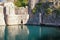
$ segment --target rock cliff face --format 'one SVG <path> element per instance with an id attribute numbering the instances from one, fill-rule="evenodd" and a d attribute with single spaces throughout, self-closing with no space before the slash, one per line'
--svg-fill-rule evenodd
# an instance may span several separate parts
<path id="1" fill-rule="evenodd" d="M 30 17 L 27 23 L 28 24 L 36 25 L 40 25 L 41 20 L 41 16 L 40 13 L 35 13 L 37 14 L 32 15 L 32 17 Z M 31 16 L 30 14 L 29 16 Z"/>
<path id="2" fill-rule="evenodd" d="M 60 18 L 59 14 L 57 18 L 55 13 L 51 14 L 53 15 L 47 15 L 49 16 L 43 15 L 43 24 L 50 25 L 60 25 Z"/>
<path id="3" fill-rule="evenodd" d="M 41 17 L 40 13 L 38 14 L 36 14 L 33 19 L 33 24 L 35 24 L 40 25 L 40 21 Z"/>
<path id="4" fill-rule="evenodd" d="M 60 18 L 59 14 L 57 18 L 56 15 L 56 13 L 54 13 L 50 15 L 46 16 L 44 12 L 44 15 L 41 14 L 41 13 L 37 13 L 33 15 L 32 16 L 30 15 L 28 15 L 32 17 L 30 17 L 27 23 L 28 24 L 40 25 L 40 24 L 53 25 L 58 25 L 56 26 L 60 25 Z M 42 19 L 42 17 L 43 17 L 43 18 Z"/>
<path id="5" fill-rule="evenodd" d="M 46 24 L 51 23 L 49 24 L 55 23 L 55 19 L 53 15 L 47 15 L 49 16 L 44 15 L 43 18 L 43 24 Z"/>
<path id="6" fill-rule="evenodd" d="M 39 0 L 29 0 L 29 4 L 28 9 L 29 19 L 27 23 L 28 24 L 32 24 L 36 25 L 34 24 L 39 25 L 40 23 L 40 17 L 38 12 L 35 14 L 32 13 L 32 10 L 35 6 L 37 2 L 38 4 Z"/>

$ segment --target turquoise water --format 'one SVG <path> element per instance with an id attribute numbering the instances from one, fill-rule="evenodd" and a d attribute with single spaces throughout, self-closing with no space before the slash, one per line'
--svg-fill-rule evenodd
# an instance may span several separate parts
<path id="1" fill-rule="evenodd" d="M 14 25 L 12 26 L 0 26 L 0 40 L 60 40 L 60 28 L 53 27 L 43 26 L 38 26 L 26 25 L 20 26 L 22 25 Z"/>

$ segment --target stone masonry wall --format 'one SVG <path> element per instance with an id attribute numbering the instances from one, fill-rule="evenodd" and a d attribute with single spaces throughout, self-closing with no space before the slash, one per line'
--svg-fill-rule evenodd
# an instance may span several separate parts
<path id="1" fill-rule="evenodd" d="M 28 8 L 20 7 L 21 8 L 16 8 L 15 13 L 17 14 L 15 15 L 20 15 L 19 20 L 20 20 L 20 24 L 21 24 L 21 20 L 23 20 L 23 23 L 28 24 L 33 24 L 40 25 L 41 20 L 41 16 L 40 13 L 36 12 L 38 13 L 31 15 L 28 13 Z"/>
<path id="2" fill-rule="evenodd" d="M 22 20 L 24 25 L 25 24 L 27 23 L 29 19 L 28 9 L 27 5 L 26 7 L 21 7 L 15 8 L 15 14 L 20 16 L 18 16 L 18 20 L 19 23 L 20 25 Z"/>

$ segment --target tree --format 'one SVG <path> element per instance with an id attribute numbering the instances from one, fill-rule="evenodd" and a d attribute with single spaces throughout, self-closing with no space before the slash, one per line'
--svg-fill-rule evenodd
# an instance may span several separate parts
<path id="1" fill-rule="evenodd" d="M 18 7 L 23 7 L 28 5 L 28 0 L 18 0 L 15 2 L 13 3 Z"/>
<path id="2" fill-rule="evenodd" d="M 23 3 L 25 3 L 25 5 L 28 5 L 28 0 L 24 0 Z"/>

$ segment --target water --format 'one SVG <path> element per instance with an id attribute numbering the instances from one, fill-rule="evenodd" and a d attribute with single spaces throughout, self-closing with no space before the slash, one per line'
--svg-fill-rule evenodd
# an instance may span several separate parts
<path id="1" fill-rule="evenodd" d="M 14 25 L 12 26 L 0 26 L 0 40 L 60 40 L 60 28 L 53 27 L 41 26 L 37 26 L 27 25 L 29 26 L 25 25 L 21 26 L 22 25 Z"/>

